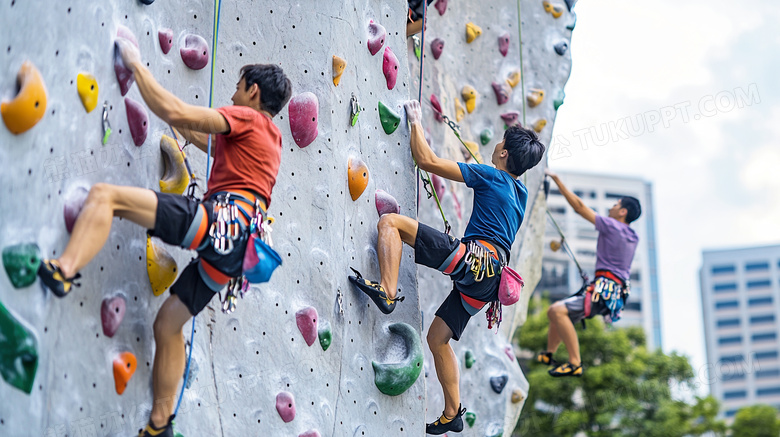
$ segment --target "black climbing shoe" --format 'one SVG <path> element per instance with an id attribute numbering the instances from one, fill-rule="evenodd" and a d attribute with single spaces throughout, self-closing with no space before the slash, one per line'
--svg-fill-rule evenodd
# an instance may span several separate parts
<path id="1" fill-rule="evenodd" d="M 541 364 L 548 365 L 556 366 L 559 364 L 552 358 L 553 354 L 549 352 L 539 352 L 536 356 L 535 361 Z"/>
<path id="2" fill-rule="evenodd" d="M 37 274 L 45 286 L 57 296 L 61 298 L 67 295 L 72 290 L 74 286 L 79 287 L 80 283 L 73 282 L 81 277 L 80 272 L 70 278 L 65 278 L 59 265 L 50 260 L 41 260 Z"/>
<path id="3" fill-rule="evenodd" d="M 584 371 L 581 365 L 579 366 L 575 366 L 568 362 L 566 362 L 548 371 L 549 374 L 554 377 L 560 377 L 569 376 L 578 377 L 582 377 Z"/>
<path id="4" fill-rule="evenodd" d="M 350 268 L 357 276 L 349 276 L 349 280 L 355 285 L 364 293 L 370 297 L 382 313 L 387 314 L 392 313 L 395 308 L 397 302 L 403 301 L 405 297 L 389 298 L 385 291 L 379 283 L 364 279 L 360 273 L 356 269 Z"/>
<path id="5" fill-rule="evenodd" d="M 459 410 L 457 415 L 452 419 L 447 418 L 444 414 L 434 422 L 426 425 L 426 434 L 435 435 L 440 435 L 449 432 L 460 432 L 464 429 L 462 416 L 467 410 L 460 405 L 459 406 Z M 442 423 L 443 420 L 450 420 L 445 423 Z"/>
<path id="6" fill-rule="evenodd" d="M 150 421 L 145 428 L 139 431 L 138 437 L 174 437 L 173 426 L 173 415 L 169 419 L 167 424 L 162 428 L 158 429 L 154 427 Z"/>

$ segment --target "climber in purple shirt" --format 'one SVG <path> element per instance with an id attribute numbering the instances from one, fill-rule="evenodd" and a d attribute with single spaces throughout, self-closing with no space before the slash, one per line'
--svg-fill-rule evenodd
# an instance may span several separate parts
<path id="1" fill-rule="evenodd" d="M 641 215 L 640 202 L 635 197 L 624 196 L 610 209 L 608 217 L 598 215 L 564 185 L 555 173 L 546 169 L 546 174 L 552 178 L 567 201 L 579 215 L 594 224 L 598 233 L 595 280 L 583 288 L 583 292 L 555 303 L 549 307 L 547 314 L 550 321 L 547 350 L 536 355 L 536 362 L 554 366 L 548 373 L 553 377 L 568 376 L 583 376 L 578 338 L 573 324 L 599 314 L 612 321 L 618 320 L 629 291 L 630 268 L 638 241 L 637 233 L 628 225 Z M 551 358 L 562 341 L 569 355 L 569 361 L 559 365 Z"/>

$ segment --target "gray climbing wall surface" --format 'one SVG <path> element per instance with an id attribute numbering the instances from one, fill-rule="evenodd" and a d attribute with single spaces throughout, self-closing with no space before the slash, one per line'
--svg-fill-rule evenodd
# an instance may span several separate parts
<path id="1" fill-rule="evenodd" d="M 318 100 L 318 136 L 306 148 L 298 148 L 291 133 L 287 107 L 274 119 L 283 134 L 283 159 L 269 214 L 275 217 L 274 243 L 284 262 L 269 284 L 253 288 L 232 315 L 223 314 L 216 299 L 196 318 L 192 372 L 176 423 L 183 435 L 297 435 L 315 429 L 323 436 L 420 435 L 426 421 L 440 414 L 443 400 L 424 341 L 426 375 L 397 397 L 385 395 L 375 386 L 373 363 L 402 363 L 413 350 L 391 323 L 405 322 L 424 339 L 426 326 L 449 288 L 445 276 L 413 266 L 411 249 L 405 247 L 399 284 L 404 300 L 391 316 L 383 316 L 366 297 L 353 289 L 346 278 L 351 265 L 370 278 L 377 278 L 375 192 L 381 189 L 398 199 L 401 214 L 415 217 L 417 194 L 404 116 L 397 131 L 386 135 L 379 118 L 378 101 L 402 115 L 402 101 L 417 97 L 419 64 L 405 35 L 406 1 L 287 2 L 279 1 L 222 2 L 214 73 L 213 106 L 229 105 L 240 66 L 250 63 L 279 63 L 293 82 L 293 96 L 312 92 Z M 144 104 L 136 85 L 123 98 L 113 67 L 113 39 L 124 25 L 135 35 L 144 61 L 163 86 L 190 104 L 208 105 L 213 57 L 214 3 L 206 1 L 165 2 L 60 0 L 8 0 L 0 4 L 0 92 L 5 100 L 15 96 L 17 72 L 28 59 L 38 70 L 47 92 L 46 104 L 34 107 L 41 119 L 17 136 L 8 124 L 0 129 L 0 246 L 36 242 L 45 258 L 59 255 L 69 238 L 62 209 L 98 181 L 159 190 L 163 167 L 159 141 L 170 129 L 149 111 L 145 140 L 131 132 L 125 98 Z M 39 359 L 31 394 L 0 382 L 0 435 L 85 436 L 134 434 L 145 422 L 151 407 L 152 322 L 165 296 L 154 296 L 148 280 L 145 230 L 116 218 L 108 242 L 93 262 L 83 270 L 82 286 L 62 301 L 43 291 L 37 283 L 16 290 L 7 275 L 0 277 L 0 302 L 36 336 Z M 493 140 L 480 151 L 486 160 L 504 130 L 500 114 L 517 110 L 520 122 L 529 125 L 544 117 L 543 142 L 548 143 L 555 113 L 553 102 L 569 75 L 570 54 L 557 55 L 552 45 L 569 39 L 573 14 L 566 11 L 556 20 L 538 0 L 519 3 L 502 0 L 488 5 L 452 0 L 443 16 L 431 7 L 425 47 L 424 101 L 436 93 L 447 115 L 455 118 L 455 101 L 468 84 L 479 94 L 474 110 L 460 122 L 464 139 L 478 142 L 481 130 L 492 126 Z M 511 258 L 527 282 L 521 305 L 506 310 L 499 335 L 486 331 L 483 312 L 475 317 L 455 351 L 461 361 L 468 348 L 477 359 L 472 368 L 461 367 L 463 403 L 478 416 L 465 435 L 493 435 L 513 428 L 523 402 L 511 403 L 513 390 L 525 397 L 528 383 L 505 350 L 513 328 L 525 317 L 525 303 L 539 276 L 544 218 L 543 201 L 538 201 L 542 169 L 528 173 L 529 206 Z M 461 235 L 470 212 L 470 191 L 447 182 L 443 205 L 456 235 Z M 446 126 L 435 122 L 429 105 L 424 104 L 425 124 L 435 150 L 462 161 L 461 146 Z M 120 295 L 126 302 L 125 316 L 111 338 L 101 326 L 102 301 Z M 138 367 L 121 396 L 115 388 L 113 362 L 123 351 L 134 354 Z M 209 63 L 198 71 L 186 66 L 179 51 L 192 42 L 191 33 L 205 38 Z M 353 202 L 346 174 L 349 160 L 365 162 L 369 175 L 364 191 Z M 522 77 L 506 103 L 498 107 L 491 85 L 522 69 Z M 373 57 L 367 48 L 371 19 L 385 27 L 387 34 L 382 48 Z M 382 70 L 386 46 L 398 59 L 397 82 L 391 91 Z M 421 192 L 419 219 L 441 228 L 435 203 Z M 287 423 L 277 411 L 277 395 L 283 392 L 293 395 L 296 415 Z M 201 186 L 205 188 L 205 154 L 190 147 L 186 150 Z M 524 94 L 534 87 L 546 91 L 542 103 L 531 109 Z M 332 56 L 347 61 L 337 87 L 332 81 Z M 113 134 L 105 141 L 100 121 L 105 101 Z M 433 60 L 429 44 L 436 36 L 446 41 L 440 59 Z M 508 381 L 500 396 L 491 390 L 490 378 L 507 374 Z M 362 108 L 356 125 L 350 126 L 350 101 L 353 94 Z M 317 325 L 299 330 L 295 314 L 311 317 L 315 309 Z M 193 254 L 165 247 L 182 269 Z M 483 31 L 470 45 L 465 42 L 468 21 Z M 98 90 L 79 84 L 79 73 L 94 75 Z M 157 32 L 169 30 L 171 49 L 165 54 Z M 499 51 L 498 36 L 510 35 L 506 58 Z M 320 340 L 308 346 L 313 330 L 320 330 Z M 97 108 L 87 113 L 88 98 L 97 99 Z M 518 25 L 522 21 L 522 64 Z"/>

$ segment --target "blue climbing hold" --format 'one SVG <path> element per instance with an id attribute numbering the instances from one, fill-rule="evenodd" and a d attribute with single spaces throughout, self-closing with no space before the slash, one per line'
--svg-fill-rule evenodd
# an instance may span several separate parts
<path id="1" fill-rule="evenodd" d="M 508 375 L 504 374 L 503 375 L 491 377 L 490 380 L 490 384 L 493 391 L 499 394 L 502 392 L 508 381 Z"/>
<path id="2" fill-rule="evenodd" d="M 562 41 L 554 45 L 554 49 L 557 54 L 561 56 L 565 54 L 568 49 L 568 44 L 566 41 Z"/>

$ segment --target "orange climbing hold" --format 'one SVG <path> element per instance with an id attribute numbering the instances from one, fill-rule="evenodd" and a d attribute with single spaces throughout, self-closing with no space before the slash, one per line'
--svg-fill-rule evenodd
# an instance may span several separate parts
<path id="1" fill-rule="evenodd" d="M 473 112 L 475 108 L 477 100 L 478 95 L 476 90 L 470 85 L 467 85 L 463 87 L 461 94 L 466 104 L 466 109 L 469 114 Z"/>
<path id="2" fill-rule="evenodd" d="M 515 70 L 514 72 L 510 73 L 510 74 L 506 80 L 507 83 L 510 87 L 515 88 L 519 83 L 521 78 L 521 74 L 519 70 Z"/>
<path id="3" fill-rule="evenodd" d="M 465 116 L 465 110 L 462 104 L 459 99 L 455 98 L 456 122 L 460 122 Z"/>
<path id="4" fill-rule="evenodd" d="M 564 6 L 560 5 L 555 5 L 550 2 L 546 0 L 543 2 L 543 6 L 546 12 L 551 13 L 554 18 L 556 19 L 561 17 L 564 11 Z"/>
<path id="5" fill-rule="evenodd" d="M 545 94 L 543 90 L 539 89 L 530 89 L 527 98 L 526 96 L 528 105 L 532 108 L 538 106 L 543 100 Z"/>
<path id="6" fill-rule="evenodd" d="M 339 85 L 341 77 L 344 71 L 347 64 L 346 60 L 335 55 L 334 54 L 332 58 L 333 78 L 333 82 L 335 86 Z"/>
<path id="7" fill-rule="evenodd" d="M 365 163 L 359 158 L 350 158 L 348 162 L 348 182 L 350 194 L 353 201 L 357 200 L 366 188 L 369 180 L 369 171 Z"/>
<path id="8" fill-rule="evenodd" d="M 177 141 L 163 133 L 160 143 L 160 148 L 162 153 L 164 168 L 163 178 L 159 180 L 160 191 L 164 193 L 183 194 L 189 185 L 190 181 L 190 176 L 186 168 L 184 152 L 180 150 Z"/>
<path id="9" fill-rule="evenodd" d="M 472 22 L 468 22 L 466 26 L 466 37 L 467 43 L 471 43 L 471 42 L 482 34 L 482 29 L 478 26 Z"/>
<path id="10" fill-rule="evenodd" d="M 84 107 L 89 114 L 98 104 L 98 85 L 94 76 L 90 74 L 82 73 L 77 74 L 77 91 Z"/>
<path id="11" fill-rule="evenodd" d="M 547 123 L 547 119 L 540 119 L 535 122 L 532 126 L 533 130 L 540 134 L 542 130 L 543 130 Z"/>
<path id="12" fill-rule="evenodd" d="M 515 389 L 512 393 L 511 398 L 511 402 L 514 403 L 518 403 L 522 401 L 525 397 L 523 393 L 520 389 Z"/>
<path id="13" fill-rule="evenodd" d="M 147 236 L 147 271 L 153 293 L 155 296 L 159 296 L 172 285 L 176 278 L 177 274 L 177 269 L 176 262 L 164 247 L 155 244 L 150 236 Z"/>
<path id="14" fill-rule="evenodd" d="M 18 92 L 12 100 L 3 100 L 0 106 L 0 111 L 4 122 L 9 131 L 18 135 L 32 128 L 45 114 L 47 102 L 47 91 L 40 73 L 30 61 L 24 61 L 17 74 L 16 81 Z"/>
<path id="15" fill-rule="evenodd" d="M 125 390 L 137 367 L 137 361 L 135 356 L 130 352 L 122 352 L 113 362 L 113 370 L 115 382 L 115 387 L 118 394 L 121 395 Z"/>

